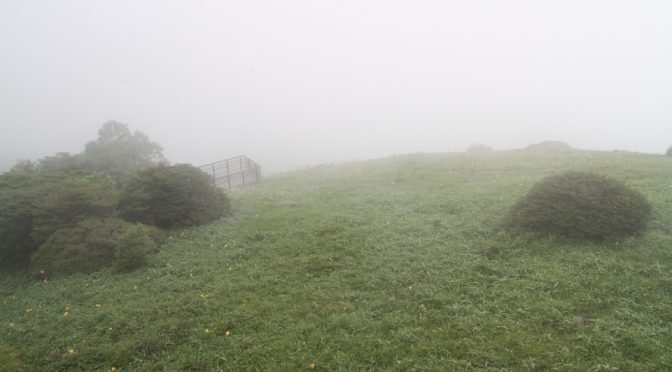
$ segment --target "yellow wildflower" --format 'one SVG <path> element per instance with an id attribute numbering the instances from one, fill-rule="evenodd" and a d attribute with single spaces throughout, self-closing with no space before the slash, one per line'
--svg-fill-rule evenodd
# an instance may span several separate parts
<path id="1" fill-rule="evenodd" d="M 417 307 L 421 310 L 426 310 L 426 306 L 423 304 L 421 304 Z"/>
<path id="2" fill-rule="evenodd" d="M 312 363 L 308 365 L 309 370 L 310 369 L 314 369 L 316 366 L 316 364 L 314 363 Z"/>
<path id="3" fill-rule="evenodd" d="M 69 314 L 69 309 L 67 306 L 64 310 L 63 316 L 68 316 Z"/>
<path id="4" fill-rule="evenodd" d="M 225 336 L 231 336 L 232 332 L 229 330 L 228 329 L 225 333 Z"/>
<path id="5" fill-rule="evenodd" d="M 212 332 L 207 328 L 206 327 L 205 332 L 206 334 L 210 334 Z"/>
<path id="6" fill-rule="evenodd" d="M 99 309 L 102 307 L 102 304 L 95 304 L 95 306 L 98 310 Z"/>
<path id="7" fill-rule="evenodd" d="M 69 355 L 73 355 L 77 353 L 76 352 L 73 348 L 68 348 L 67 352 L 68 352 Z"/>
<path id="8" fill-rule="evenodd" d="M 26 308 L 25 311 L 27 313 L 31 313 L 33 311 L 32 308 Z"/>

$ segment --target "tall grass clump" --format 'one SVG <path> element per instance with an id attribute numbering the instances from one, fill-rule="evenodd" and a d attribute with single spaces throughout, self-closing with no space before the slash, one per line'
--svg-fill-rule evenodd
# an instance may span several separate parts
<path id="1" fill-rule="evenodd" d="M 513 228 L 580 239 L 599 240 L 622 237 L 637 234 L 643 230 L 651 213 L 651 206 L 642 194 L 628 187 L 620 181 L 592 173 L 570 171 L 545 178 L 535 185 L 526 195 L 513 205 L 506 219 L 507 225 Z"/>

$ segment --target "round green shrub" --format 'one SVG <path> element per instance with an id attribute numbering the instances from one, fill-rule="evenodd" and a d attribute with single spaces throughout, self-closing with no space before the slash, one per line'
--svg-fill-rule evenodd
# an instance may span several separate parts
<path id="1" fill-rule="evenodd" d="M 55 275 L 70 274 L 76 272 L 90 273 L 112 262 L 118 242 L 120 236 L 133 225 L 117 218 L 108 218 L 102 219 L 92 218 L 81 221 L 77 225 L 60 229 L 53 233 L 38 249 L 31 257 L 31 272 L 38 277 L 51 277 Z"/>
<path id="2" fill-rule="evenodd" d="M 152 238 L 152 228 L 145 225 L 137 224 L 130 227 L 117 238 L 115 245 L 115 249 L 113 263 L 114 270 L 118 272 L 129 272 L 134 270 L 147 264 L 147 258 L 148 254 L 156 250 L 158 245 L 156 241 Z"/>
<path id="3" fill-rule="evenodd" d="M 41 244 L 48 239 L 50 235 L 59 229 L 72 226 L 79 222 L 88 218 L 102 218 L 113 217 L 116 213 L 115 209 L 118 201 L 118 191 L 114 181 L 108 176 L 100 174 L 87 174 L 75 176 L 64 174 L 56 174 L 49 177 L 44 177 L 48 180 L 39 190 L 40 196 L 34 204 L 33 213 L 33 226 L 32 237 L 37 244 Z"/>
<path id="4" fill-rule="evenodd" d="M 209 176 L 195 167 L 188 165 L 174 165 L 172 166 L 159 166 L 150 168 L 137 172 L 127 181 L 122 190 L 119 205 L 119 210 L 122 217 L 127 220 L 169 229 L 199 225 L 203 225 L 228 214 L 230 209 L 229 200 L 223 190 L 213 185 Z"/>
<path id="5" fill-rule="evenodd" d="M 571 146 L 565 142 L 559 141 L 544 141 L 542 142 L 528 145 L 525 149 L 529 151 L 544 152 L 567 152 L 571 151 Z"/>
<path id="6" fill-rule="evenodd" d="M 512 207 L 506 219 L 507 225 L 514 228 L 574 238 L 581 238 L 593 240 L 602 240 L 606 238 L 614 238 L 637 234 L 643 230 L 651 213 L 651 207 L 643 195 L 614 179 L 586 172 L 567 172 L 545 178 L 538 183 Z"/>

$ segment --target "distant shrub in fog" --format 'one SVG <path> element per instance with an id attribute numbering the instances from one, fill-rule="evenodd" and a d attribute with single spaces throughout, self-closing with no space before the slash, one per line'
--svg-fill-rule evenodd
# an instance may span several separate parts
<path id="1" fill-rule="evenodd" d="M 672 156 L 672 146 L 671 146 L 667 149 L 666 154 L 668 156 Z"/>
<path id="2" fill-rule="evenodd" d="M 467 148 L 466 152 L 471 153 L 484 153 L 491 152 L 494 150 L 491 147 L 483 144 L 472 144 Z"/>
<path id="3" fill-rule="evenodd" d="M 636 234 L 644 228 L 651 212 L 651 207 L 643 195 L 617 180 L 590 173 L 580 172 L 567 172 L 545 178 L 538 183 L 512 207 L 506 221 L 508 227 L 574 238 L 583 238 L 593 240 L 599 240 Z"/>
<path id="4" fill-rule="evenodd" d="M 571 150 L 571 146 L 565 142 L 559 141 L 544 141 L 542 142 L 528 145 L 525 149 L 529 151 L 548 152 L 566 152 Z"/>

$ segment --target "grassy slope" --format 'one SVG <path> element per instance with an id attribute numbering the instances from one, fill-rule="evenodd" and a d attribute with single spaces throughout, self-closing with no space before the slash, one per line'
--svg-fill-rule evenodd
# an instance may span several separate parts
<path id="1" fill-rule="evenodd" d="M 0 365 L 17 353 L 26 370 L 93 369 L 235 370 L 240 369 L 300 370 L 312 367 L 330 369 L 514 369 L 565 370 L 610 369 L 662 370 L 672 365 L 672 158 L 622 153 L 527 154 L 523 152 L 498 152 L 490 154 L 411 155 L 344 165 L 320 167 L 268 179 L 265 184 L 234 194 L 237 216 L 205 227 L 176 233 L 150 267 L 128 275 L 115 275 L 106 271 L 40 283 L 13 275 L 0 279 Z M 598 244 L 561 241 L 548 237 L 512 236 L 498 227 L 509 206 L 542 177 L 566 169 L 595 171 L 613 176 L 642 191 L 654 204 L 654 220 L 645 235 L 618 243 Z"/>

